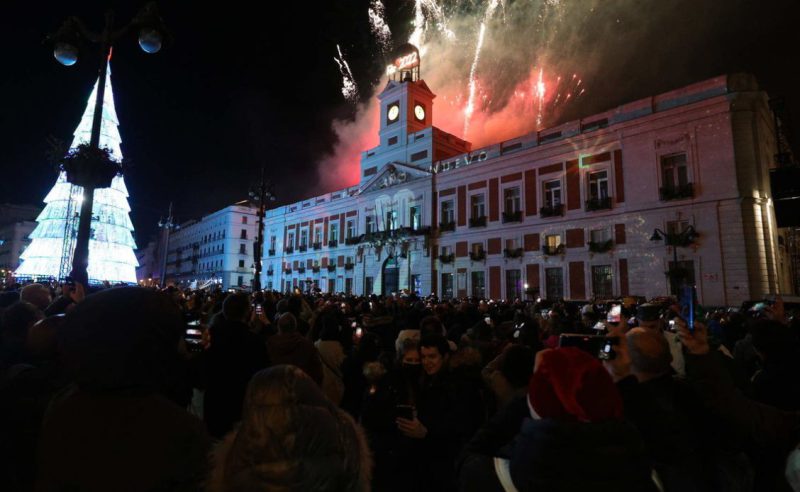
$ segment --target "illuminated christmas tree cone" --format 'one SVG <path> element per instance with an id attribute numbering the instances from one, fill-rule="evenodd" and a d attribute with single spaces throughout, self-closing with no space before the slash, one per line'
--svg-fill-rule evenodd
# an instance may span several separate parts
<path id="1" fill-rule="evenodd" d="M 71 270 L 83 188 L 69 183 L 65 172 L 61 171 L 54 186 L 44 199 L 45 207 L 37 219 L 37 226 L 30 235 L 31 243 L 20 257 L 22 263 L 15 273 L 18 279 L 63 279 Z M 133 225 L 129 216 L 128 192 L 121 174 L 113 178 L 110 188 L 95 189 L 90 235 L 88 275 L 91 283 L 107 282 L 116 283 L 135 283 L 137 262 L 134 252 Z M 121 142 L 110 77 L 110 65 L 107 74 L 100 132 L 99 147 L 108 149 L 112 158 L 118 162 L 122 161 Z M 97 89 L 96 82 L 82 118 L 74 134 L 71 151 L 80 145 L 89 143 Z"/>

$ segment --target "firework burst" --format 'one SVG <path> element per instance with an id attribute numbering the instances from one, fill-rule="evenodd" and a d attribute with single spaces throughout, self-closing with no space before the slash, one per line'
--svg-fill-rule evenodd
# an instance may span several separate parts
<path id="1" fill-rule="evenodd" d="M 341 91 L 346 100 L 354 104 L 358 102 L 358 89 L 354 78 L 349 66 L 342 53 L 340 46 L 337 43 L 336 47 L 338 53 L 338 57 L 333 57 L 338 66 L 343 80 Z"/>
<path id="2" fill-rule="evenodd" d="M 380 48 L 382 54 L 388 53 L 391 49 L 392 40 L 391 31 L 385 19 L 385 8 L 381 0 L 372 0 L 368 9 L 368 14 L 370 22 L 370 29 Z"/>
<path id="3" fill-rule="evenodd" d="M 417 47 L 422 58 L 421 75 L 437 95 L 437 110 L 432 112 L 434 125 L 470 141 L 476 148 L 544 128 L 555 123 L 568 107 L 585 94 L 586 86 L 574 70 L 587 64 L 573 55 L 574 40 L 584 35 L 585 20 L 606 5 L 599 0 L 587 0 L 573 3 L 560 0 L 414 0 L 409 26 L 402 40 L 390 31 L 383 0 L 370 0 L 367 14 L 380 57 L 389 53 L 390 47 L 407 41 Z M 365 147 L 357 149 L 342 145 L 325 163 L 341 163 L 341 175 L 351 175 L 346 169 L 358 162 L 358 153 L 369 145 L 376 145 L 377 126 L 375 96 L 385 85 L 385 78 L 363 93 L 365 106 L 359 106 L 354 120 L 335 122 L 334 127 L 338 139 L 356 140 Z M 339 55 L 336 59 L 342 78 L 342 93 L 349 102 L 357 102 L 359 92 L 347 63 L 337 45 Z"/>

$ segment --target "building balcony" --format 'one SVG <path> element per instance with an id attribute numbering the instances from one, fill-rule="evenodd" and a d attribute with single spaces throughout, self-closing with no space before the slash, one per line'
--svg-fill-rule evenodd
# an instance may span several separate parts
<path id="1" fill-rule="evenodd" d="M 454 262 L 455 256 L 453 253 L 449 253 L 451 254 L 441 255 L 439 257 L 439 261 L 443 264 L 450 264 Z"/>
<path id="2" fill-rule="evenodd" d="M 565 244 L 559 244 L 558 246 L 554 246 L 542 245 L 542 252 L 546 255 L 550 256 L 555 255 L 560 255 L 565 253 Z"/>
<path id="3" fill-rule="evenodd" d="M 306 270 L 304 267 L 298 267 L 297 271 L 299 275 L 300 274 L 304 274 Z"/>
<path id="4" fill-rule="evenodd" d="M 320 242 L 316 242 L 312 244 L 312 249 L 315 250 L 320 250 L 322 247 L 322 243 Z"/>
<path id="5" fill-rule="evenodd" d="M 563 204 L 559 203 L 551 206 L 547 205 L 540 208 L 540 216 L 543 218 L 562 216 L 564 215 L 564 208 Z"/>
<path id="6" fill-rule="evenodd" d="M 520 258 L 523 256 L 524 252 L 523 248 L 516 248 L 512 249 L 504 249 L 504 257 L 507 258 Z"/>
<path id="7" fill-rule="evenodd" d="M 360 237 L 358 236 L 350 236 L 352 237 L 347 237 L 345 240 L 345 245 L 351 246 L 353 245 L 357 245 L 360 241 Z"/>
<path id="8" fill-rule="evenodd" d="M 292 247 L 286 247 L 285 249 L 285 253 L 288 254 L 293 254 L 294 252 L 294 248 Z"/>
<path id="9" fill-rule="evenodd" d="M 522 222 L 522 213 L 521 209 L 516 211 L 504 212 L 502 214 L 502 223 Z"/>
<path id="10" fill-rule="evenodd" d="M 485 227 L 486 225 L 487 219 L 485 215 L 477 217 L 474 217 L 469 219 L 469 227 L 472 228 L 481 227 Z"/>
<path id="11" fill-rule="evenodd" d="M 663 187 L 659 189 L 660 201 L 666 201 L 693 198 L 694 196 L 693 183 L 688 183 L 684 185 L 672 186 Z"/>
<path id="12" fill-rule="evenodd" d="M 284 268 L 284 273 L 288 275 L 291 275 L 292 273 L 292 268 L 286 268 L 285 270 Z"/>
<path id="13" fill-rule="evenodd" d="M 469 255 L 472 262 L 473 261 L 482 261 L 486 259 L 486 254 L 485 250 L 481 249 L 477 251 L 470 251 Z"/>
<path id="14" fill-rule="evenodd" d="M 268 256 L 275 256 L 276 252 L 276 250 L 274 249 L 269 249 L 268 252 Z"/>
<path id="15" fill-rule="evenodd" d="M 353 270 L 354 268 L 354 264 L 352 263 L 345 263 L 344 268 L 346 270 Z"/>
<path id="16" fill-rule="evenodd" d="M 302 253 L 307 251 L 308 247 L 306 244 L 301 244 L 298 248 L 299 252 L 301 252 Z"/>
<path id="17" fill-rule="evenodd" d="M 440 222 L 439 225 L 439 231 L 442 232 L 451 232 L 455 230 L 456 225 L 455 221 L 447 221 L 445 222 Z"/>
<path id="18" fill-rule="evenodd" d="M 269 270 L 267 270 L 266 273 L 267 276 L 272 276 L 274 275 L 274 271 L 271 269 Z"/>
<path id="19" fill-rule="evenodd" d="M 334 264 L 331 264 L 327 265 L 327 271 L 330 272 L 335 272 L 336 270 L 336 265 Z"/>
<path id="20" fill-rule="evenodd" d="M 609 239 L 610 240 L 598 242 L 590 241 L 587 244 L 589 251 L 593 253 L 604 253 L 610 251 L 614 245 L 613 240 Z"/>
<path id="21" fill-rule="evenodd" d="M 320 267 L 318 266 L 313 266 L 312 269 L 312 273 L 319 273 L 320 271 Z"/>
<path id="22" fill-rule="evenodd" d="M 585 211 L 595 211 L 608 209 L 612 209 L 612 197 L 608 197 L 598 198 L 591 198 L 585 202 Z"/>
<path id="23" fill-rule="evenodd" d="M 330 248 L 334 248 L 338 247 L 338 241 L 334 240 L 330 240 L 329 242 L 328 240 L 327 246 Z"/>

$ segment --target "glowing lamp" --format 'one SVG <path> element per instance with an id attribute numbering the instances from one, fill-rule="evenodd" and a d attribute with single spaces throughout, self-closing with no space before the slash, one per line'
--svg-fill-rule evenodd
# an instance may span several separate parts
<path id="1" fill-rule="evenodd" d="M 139 32 L 139 44 L 142 50 L 150 54 L 157 53 L 161 48 L 163 39 L 161 33 L 155 29 L 146 27 Z"/>
<path id="2" fill-rule="evenodd" d="M 54 53 L 54 58 L 60 63 L 65 66 L 72 66 L 78 61 L 78 48 L 70 43 L 64 42 L 59 42 L 55 44 Z"/>

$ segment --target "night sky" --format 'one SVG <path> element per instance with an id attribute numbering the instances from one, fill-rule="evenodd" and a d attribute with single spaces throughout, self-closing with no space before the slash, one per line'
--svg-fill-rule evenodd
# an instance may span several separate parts
<path id="1" fill-rule="evenodd" d="M 208 5 L 186 0 L 158 2 L 175 41 L 156 55 L 147 55 L 138 48 L 135 35 L 118 43 L 114 50 L 112 81 L 127 165 L 126 175 L 137 241 L 143 247 L 172 200 L 178 221 L 208 213 L 244 198 L 264 163 L 282 204 L 318 192 L 317 164 L 335 145 L 331 121 L 354 117 L 355 107 L 342 98 L 340 73 L 333 59 L 337 43 L 342 46 L 359 86 L 366 87 L 378 81 L 384 64 L 369 28 L 366 0 L 333 0 L 321 2 L 218 2 Z M 607 47 L 599 52 L 597 67 L 586 80 L 587 96 L 559 117 L 564 120 L 590 115 L 622 103 L 728 72 L 751 71 L 772 96 L 784 96 L 797 123 L 792 132 L 795 150 L 800 139 L 800 81 L 797 0 L 605 0 L 603 13 L 586 22 L 589 30 L 593 22 L 614 23 L 601 38 L 586 37 L 586 42 Z M 0 162 L 0 202 L 40 204 L 56 177 L 55 165 L 46 161 L 49 135 L 70 142 L 95 79 L 99 54 L 90 45 L 75 67 L 60 66 L 42 40 L 69 15 L 78 15 L 92 28 L 100 28 L 104 10 L 112 6 L 120 22 L 130 20 L 144 1 L 17 2 L 4 6 L 0 30 L 4 51 L 0 91 L 2 100 Z M 386 1 L 386 14 L 396 40 L 407 36 L 414 2 Z M 635 47 L 625 57 L 617 56 L 620 46 Z M 578 4 L 584 0 L 561 0 Z"/>

